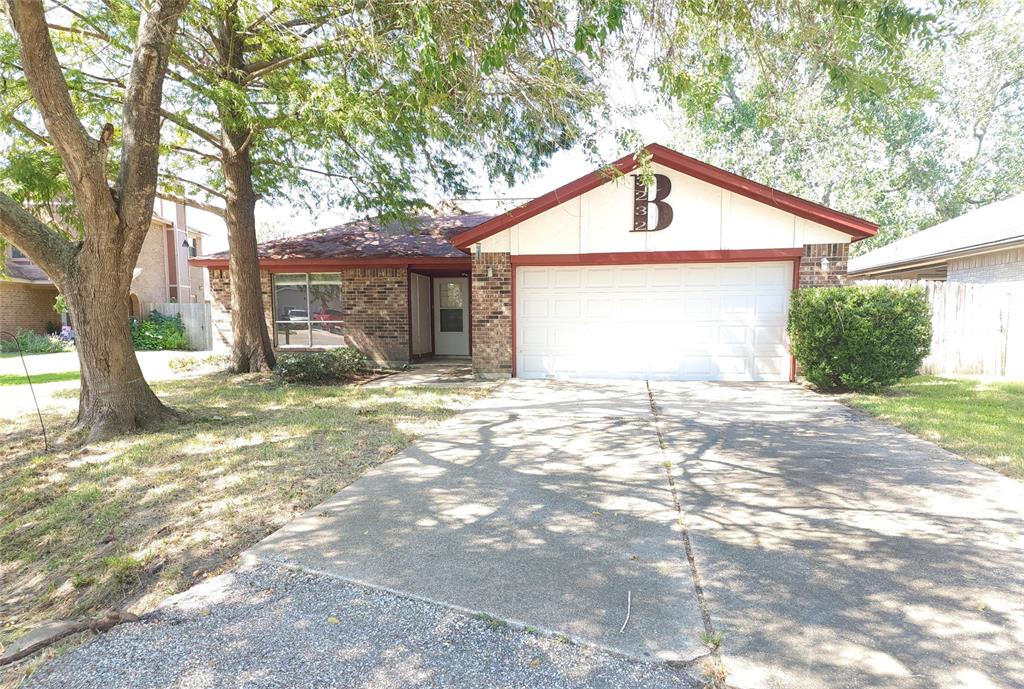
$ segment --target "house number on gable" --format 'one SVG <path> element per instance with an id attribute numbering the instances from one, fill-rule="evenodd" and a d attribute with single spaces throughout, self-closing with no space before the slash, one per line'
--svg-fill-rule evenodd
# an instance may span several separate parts
<path id="1" fill-rule="evenodd" d="M 673 219 L 673 209 L 665 200 L 671 191 L 671 180 L 665 175 L 655 173 L 655 193 L 653 198 L 648 198 L 649 190 L 640 175 L 634 175 L 634 220 L 632 232 L 651 232 L 666 229 L 671 223 Z M 654 205 L 658 211 L 657 215 L 658 219 L 655 227 L 649 228 L 649 205 Z"/>

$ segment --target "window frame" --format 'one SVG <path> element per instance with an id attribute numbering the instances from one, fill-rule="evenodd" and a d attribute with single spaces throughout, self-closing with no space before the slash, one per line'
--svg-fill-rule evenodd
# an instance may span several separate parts
<path id="1" fill-rule="evenodd" d="M 272 315 L 272 338 L 274 349 L 291 350 L 323 350 L 347 346 L 344 333 L 345 320 L 330 320 L 316 319 L 312 317 L 310 291 L 311 285 L 318 284 L 338 285 L 339 291 L 339 303 L 341 299 L 341 288 L 344 282 L 341 271 L 332 272 L 301 272 L 271 273 Z M 278 276 L 303 276 L 304 283 L 292 283 L 297 286 L 302 285 L 305 297 L 304 303 L 306 316 L 304 320 L 279 320 L 278 315 Z M 341 344 L 313 344 L 313 324 L 336 325 L 341 332 L 342 340 Z M 305 342 L 281 344 L 278 339 L 280 325 L 304 326 Z M 310 277 L 314 275 L 337 276 L 336 280 L 313 282 Z M 288 332 L 299 337 L 303 330 L 300 326 Z M 344 314 L 344 305 L 342 301 L 339 311 Z"/>

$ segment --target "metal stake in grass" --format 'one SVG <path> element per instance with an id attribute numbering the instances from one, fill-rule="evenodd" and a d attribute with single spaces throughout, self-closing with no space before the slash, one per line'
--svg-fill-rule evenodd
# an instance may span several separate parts
<path id="1" fill-rule="evenodd" d="M 630 618 L 631 608 L 631 590 L 627 590 L 627 610 L 625 619 L 620 629 L 620 633 L 623 633 L 627 625 Z"/>
<path id="2" fill-rule="evenodd" d="M 37 413 L 42 431 L 44 443 L 44 451 L 49 452 L 48 441 L 44 423 L 28 370 L 23 351 L 20 344 L 16 336 L 4 331 L 0 333 L 0 339 L 8 338 L 17 346 L 23 367 Z"/>

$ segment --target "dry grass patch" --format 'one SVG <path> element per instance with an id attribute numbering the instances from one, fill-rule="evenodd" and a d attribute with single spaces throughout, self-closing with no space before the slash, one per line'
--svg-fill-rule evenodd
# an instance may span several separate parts
<path id="1" fill-rule="evenodd" d="M 260 376 L 243 378 L 216 374 L 154 386 L 165 401 L 189 414 L 191 422 L 156 432 L 43 455 L 35 415 L 26 415 L 9 426 L 0 440 L 0 555 L 0 642 L 6 643 L 45 620 L 90 615 L 112 605 L 139 612 L 222 567 L 238 553 L 298 514 L 332 495 L 482 394 L 478 388 L 404 388 L 370 389 L 348 386 L 284 386 Z M 69 416 L 50 416 L 47 427 L 55 431 L 70 424 Z"/>

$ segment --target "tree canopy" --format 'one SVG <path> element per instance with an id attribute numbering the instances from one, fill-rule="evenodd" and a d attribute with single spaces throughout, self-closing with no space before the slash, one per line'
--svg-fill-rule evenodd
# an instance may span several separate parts
<path id="1" fill-rule="evenodd" d="M 880 222 L 879 236 L 855 245 L 861 252 L 1024 190 L 1024 14 L 1018 3 L 998 2 L 965 7 L 947 13 L 926 39 L 909 42 L 903 58 L 906 86 L 878 99 L 852 105 L 836 94 L 824 72 L 786 71 L 785 88 L 771 88 L 757 75 L 737 66 L 725 81 L 726 91 L 711 110 L 686 113 L 681 122 L 681 143 L 711 162 L 788 191 Z"/>

